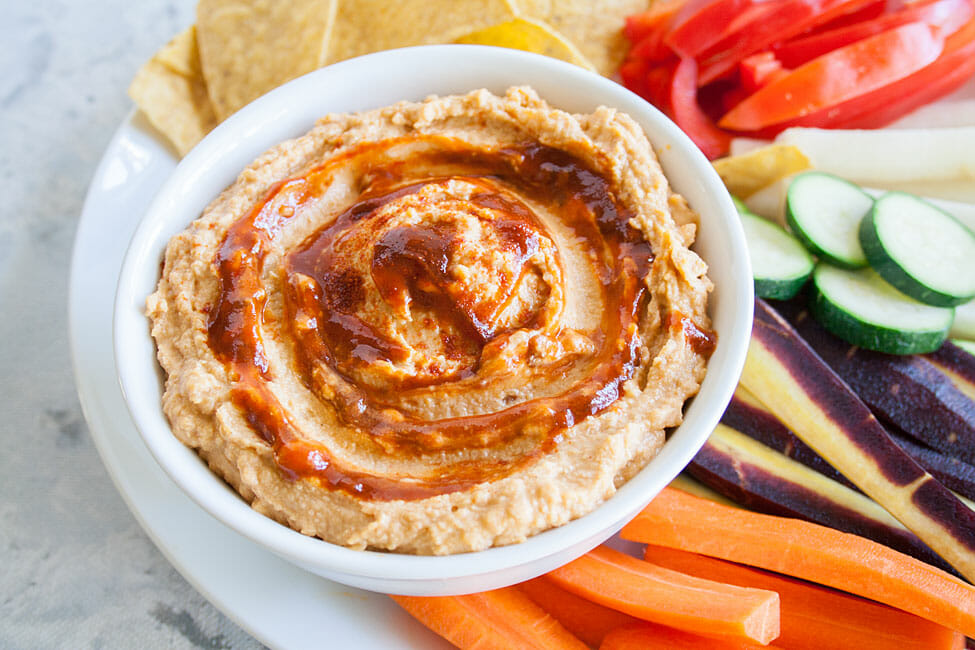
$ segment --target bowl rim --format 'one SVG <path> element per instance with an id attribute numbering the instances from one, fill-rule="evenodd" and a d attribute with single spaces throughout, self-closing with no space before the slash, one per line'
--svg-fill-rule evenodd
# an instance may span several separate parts
<path id="1" fill-rule="evenodd" d="M 511 572 L 521 570 L 520 581 L 542 573 L 608 539 L 680 471 L 704 443 L 730 399 L 742 369 L 751 329 L 752 281 L 742 230 L 727 192 L 711 165 L 683 132 L 653 106 L 613 81 L 566 62 L 517 50 L 475 45 L 430 45 L 378 52 L 340 62 L 304 75 L 260 97 L 219 125 L 177 165 L 141 218 L 125 253 L 113 309 L 113 342 L 117 374 L 125 402 L 143 442 L 171 480 L 208 513 L 242 535 L 301 566 L 343 582 L 342 576 L 360 576 L 377 580 L 452 584 L 457 581 L 499 574 L 498 586 L 515 582 Z M 334 110 L 310 110 L 334 100 L 331 89 L 347 86 L 358 97 L 370 94 L 370 80 L 388 81 L 391 69 L 451 71 L 459 84 L 465 72 L 512 77 L 510 87 L 528 70 L 551 79 L 549 85 L 566 84 L 575 92 L 587 92 L 586 104 L 612 106 L 630 114 L 651 138 L 661 161 L 684 158 L 689 181 L 699 186 L 694 192 L 710 198 L 708 210 L 723 228 L 723 246 L 733 253 L 730 276 L 721 278 L 723 301 L 731 301 L 735 317 L 719 331 L 719 340 L 697 398 L 685 410 L 685 421 L 671 433 L 658 456 L 590 513 L 516 544 L 445 556 L 423 556 L 351 549 L 302 534 L 255 511 L 172 433 L 161 407 L 160 373 L 144 312 L 145 299 L 158 282 L 158 261 L 171 234 L 182 230 L 203 211 L 196 207 L 203 188 L 214 188 L 203 208 L 223 190 L 246 165 L 269 147 L 308 130 L 315 123 L 304 115 L 323 115 Z M 436 87 L 442 78 L 413 80 L 421 88 Z M 434 92 L 419 90 L 400 99 L 420 100 Z M 466 90 L 488 86 L 474 73 Z M 156 383 L 155 399 L 146 399 L 146 382 Z M 145 356 L 131 352 L 151 346 L 151 369 Z M 458 593 L 465 589 L 447 586 L 437 592 Z M 371 108 L 393 102 L 365 102 Z M 173 211 L 190 219 L 165 217 Z M 552 101 L 553 107 L 562 108 L 566 102 Z M 538 92 L 546 101 L 554 93 Z M 363 110 L 360 102 L 347 110 Z M 237 170 L 224 182 L 230 168 Z"/>

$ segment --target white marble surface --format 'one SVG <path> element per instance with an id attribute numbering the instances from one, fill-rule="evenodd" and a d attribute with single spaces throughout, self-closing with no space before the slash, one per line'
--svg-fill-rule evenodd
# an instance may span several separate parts
<path id="1" fill-rule="evenodd" d="M 96 0 L 82 3 L 65 0 L 10 1 L 2 2 L 4 18 L 0 23 L 0 311 L 0 594 L 0 649 L 76 648 L 256 648 L 261 646 L 214 608 L 173 569 L 139 527 L 110 480 L 93 445 L 75 393 L 67 343 L 66 310 L 69 259 L 77 221 L 88 184 L 111 135 L 132 106 L 124 90 L 141 61 L 193 20 L 194 0 Z"/>

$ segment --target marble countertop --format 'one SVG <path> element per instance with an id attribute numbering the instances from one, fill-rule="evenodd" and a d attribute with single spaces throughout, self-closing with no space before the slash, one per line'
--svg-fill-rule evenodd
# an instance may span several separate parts
<path id="1" fill-rule="evenodd" d="M 195 0 L 97 0 L 83 3 L 64 0 L 5 3 L 0 35 L 0 190 L 4 198 L 0 212 L 0 405 L 0 494 L 0 647 L 12 649 L 75 648 L 258 648 L 262 646 L 207 602 L 171 566 L 143 532 L 112 483 L 94 447 L 75 392 L 67 338 L 67 295 L 70 253 L 87 186 L 114 130 L 133 107 L 125 89 L 139 65 L 167 40 L 193 21 Z"/>

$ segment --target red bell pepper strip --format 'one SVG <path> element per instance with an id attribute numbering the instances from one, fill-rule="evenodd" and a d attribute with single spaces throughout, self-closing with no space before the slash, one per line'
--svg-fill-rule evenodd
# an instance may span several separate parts
<path id="1" fill-rule="evenodd" d="M 643 82 L 643 88 L 645 92 L 642 96 L 655 106 L 672 117 L 671 96 L 674 77 L 679 60 L 674 60 L 656 65 L 651 67 L 645 76 Z"/>
<path id="2" fill-rule="evenodd" d="M 726 36 L 716 44 L 696 57 L 699 62 L 699 85 L 705 85 L 732 72 L 740 61 L 750 55 L 768 48 L 774 43 L 799 34 L 824 21 L 830 20 L 837 15 L 854 10 L 870 0 L 776 0 L 763 2 L 755 6 L 747 23 L 742 23 L 741 18 L 726 29 Z"/>
<path id="3" fill-rule="evenodd" d="M 628 58 L 621 66 L 619 70 L 621 81 L 626 88 L 647 99 L 646 77 L 650 69 L 650 65 L 645 59 L 639 58 Z"/>
<path id="4" fill-rule="evenodd" d="M 930 25 L 936 29 L 935 34 L 946 37 L 956 31 L 970 19 L 975 12 L 975 4 L 970 0 L 920 0 L 905 6 L 901 9 L 874 19 L 795 39 L 773 46 L 772 50 L 785 67 L 794 68 L 828 52 L 907 23 L 920 21 Z"/>
<path id="5" fill-rule="evenodd" d="M 655 0 L 648 10 L 625 17 L 623 35 L 633 44 L 638 43 L 652 33 L 659 33 L 661 37 L 666 33 L 670 22 L 682 7 L 686 4 L 687 0 Z"/>
<path id="6" fill-rule="evenodd" d="M 718 126 L 735 131 L 754 131 L 804 116 L 875 91 L 915 72 L 935 61 L 942 52 L 944 42 L 933 34 L 931 28 L 924 23 L 916 22 L 903 25 L 830 52 L 811 61 L 755 92 L 721 118 Z"/>
<path id="7" fill-rule="evenodd" d="M 878 17 L 894 8 L 893 6 L 896 2 L 885 0 L 873 0 L 862 7 L 854 9 L 836 17 L 819 23 L 805 33 L 812 35 L 824 31 L 829 31 L 867 20 L 871 20 Z"/>
<path id="8" fill-rule="evenodd" d="M 665 31 L 658 31 L 650 33 L 632 47 L 628 56 L 631 58 L 643 59 L 649 62 L 663 62 L 676 57 L 673 51 L 664 43 Z"/>
<path id="9" fill-rule="evenodd" d="M 695 58 L 734 30 L 728 28 L 747 11 L 754 9 L 758 0 L 689 0 L 671 22 L 669 31 L 665 38 L 665 43 L 680 56 L 688 58 Z"/>
<path id="10" fill-rule="evenodd" d="M 875 91 L 807 115 L 749 134 L 757 137 L 771 138 L 784 129 L 795 126 L 826 128 L 876 128 L 884 126 L 921 106 L 945 96 L 962 85 L 975 74 L 975 18 L 945 40 L 944 51 L 935 62 L 909 75 Z"/>
<path id="11" fill-rule="evenodd" d="M 975 18 L 946 40 L 944 52 L 934 63 L 891 85 L 870 102 L 851 102 L 850 105 L 838 107 L 834 118 L 836 128 L 880 128 L 922 106 L 940 99 L 960 87 L 975 75 Z"/>
<path id="12" fill-rule="evenodd" d="M 783 64 L 772 51 L 764 51 L 744 58 L 739 65 L 739 84 L 749 93 L 755 92 L 760 88 L 788 73 Z"/>
<path id="13" fill-rule="evenodd" d="M 636 80 L 632 77 L 638 72 L 640 62 L 633 60 L 625 63 L 626 73 L 622 74 L 626 87 L 639 94 L 666 114 L 693 140 L 710 160 L 726 153 L 730 143 L 731 135 L 717 128 L 698 104 L 696 77 L 696 62 L 692 59 L 681 59 L 650 66 L 642 80 Z"/>
<path id="14" fill-rule="evenodd" d="M 727 153 L 731 139 L 730 134 L 716 127 L 713 121 L 704 112 L 697 102 L 697 63 L 692 59 L 681 59 L 674 70 L 670 91 L 668 114 L 674 121 L 694 142 L 708 158 L 712 160 Z"/>

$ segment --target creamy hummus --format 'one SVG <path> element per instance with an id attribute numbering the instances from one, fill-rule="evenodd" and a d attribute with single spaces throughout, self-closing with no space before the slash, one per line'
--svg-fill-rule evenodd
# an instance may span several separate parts
<path id="1" fill-rule="evenodd" d="M 345 546 L 422 554 L 448 554 L 514 543 L 590 512 L 651 459 L 664 443 L 666 430 L 681 423 L 683 405 L 698 389 L 714 339 L 705 310 L 710 284 L 703 261 L 688 248 L 695 237 L 697 217 L 669 187 L 643 132 L 630 118 L 607 107 L 579 116 L 552 109 L 529 88 L 512 88 L 502 98 L 483 90 L 359 113 L 326 116 L 303 137 L 282 143 L 257 159 L 167 249 L 160 282 L 146 305 L 166 382 L 162 403 L 176 436 L 197 452 L 258 511 L 303 533 Z"/>

